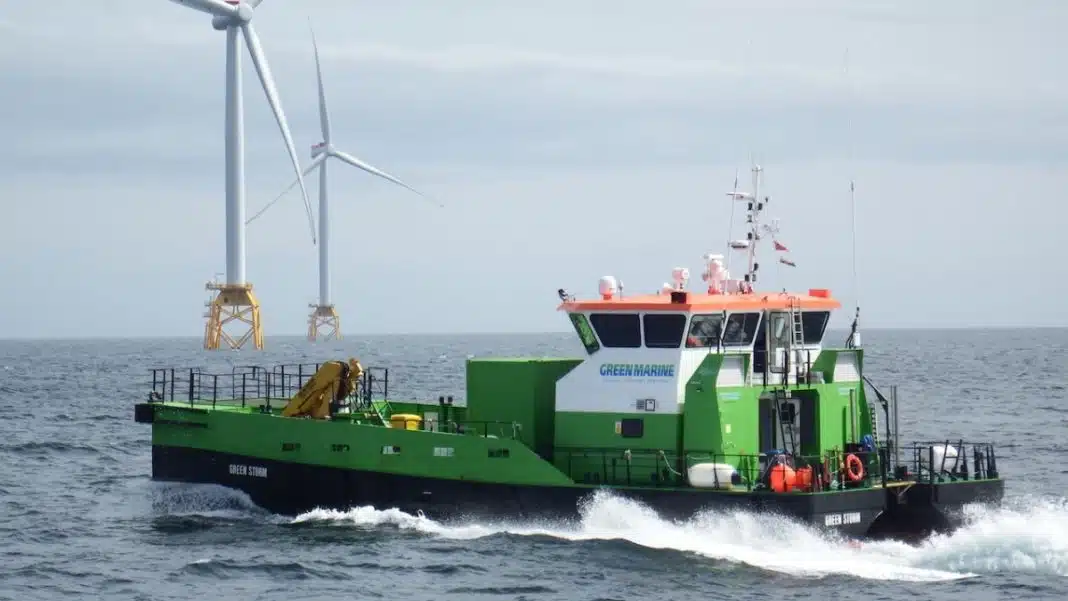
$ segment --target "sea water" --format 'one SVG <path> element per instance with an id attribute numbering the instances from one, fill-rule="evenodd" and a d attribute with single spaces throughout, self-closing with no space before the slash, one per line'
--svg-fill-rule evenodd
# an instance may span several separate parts
<path id="1" fill-rule="evenodd" d="M 664 521 L 646 508 L 605 494 L 597 497 L 571 522 L 457 520 L 438 522 L 392 510 L 311 511 L 294 519 L 273 515 L 255 506 L 243 495 L 219 487 L 150 483 L 149 426 L 133 422 L 133 404 L 147 397 L 151 366 L 198 366 L 227 373 L 232 365 L 359 358 L 364 365 L 389 366 L 391 397 L 432 399 L 450 394 L 463 399 L 464 360 L 470 355 L 577 355 L 583 352 L 571 334 L 421 337 L 349 335 L 344 341 L 312 345 L 298 338 L 268 338 L 266 352 L 203 352 L 198 339 L 138 340 L 0 341 L 0 598 L 21 600 L 83 597 L 129 599 L 427 599 L 626 600 L 793 599 L 1068 599 L 1068 330 L 865 331 L 867 374 L 881 387 L 898 383 L 903 435 L 908 439 L 962 438 L 997 442 L 999 469 L 1008 480 L 1004 507 L 971 509 L 971 523 L 952 535 L 935 537 L 915 547 L 888 541 L 853 545 L 794 523 L 743 512 L 712 512 L 685 522 Z"/>

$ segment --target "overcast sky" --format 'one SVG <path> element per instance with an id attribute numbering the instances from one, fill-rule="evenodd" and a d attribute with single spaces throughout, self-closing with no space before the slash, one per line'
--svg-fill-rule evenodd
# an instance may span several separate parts
<path id="1" fill-rule="evenodd" d="M 848 181 L 857 180 L 859 300 L 867 327 L 1066 325 L 1067 270 L 1059 248 L 1065 236 L 1068 141 L 1068 88 L 1063 73 L 1068 5 L 1062 1 L 812 2 L 583 2 L 265 0 L 254 18 L 304 165 L 319 134 L 309 16 L 319 42 L 335 144 L 443 201 L 440 209 L 399 187 L 348 167 L 332 166 L 333 293 L 346 333 L 548 331 L 569 327 L 557 310 L 557 287 L 591 297 L 601 275 L 617 275 L 629 292 L 656 291 L 676 265 L 689 267 L 698 288 L 703 252 L 724 252 L 731 206 L 724 194 L 753 154 L 765 168 L 765 189 L 797 268 L 776 268 L 770 248 L 764 252 L 764 287 L 829 287 L 850 314 L 854 299 Z M 205 282 L 225 268 L 223 184 L 224 34 L 211 29 L 210 17 L 166 0 L 58 0 L 54 2 L 5 2 L 0 11 L 0 174 L 2 181 L 0 337 L 201 335 Z M 266 334 L 300 334 L 318 290 L 317 260 L 299 193 L 294 191 L 248 228 L 247 272 L 261 299 Z M 245 52 L 246 172 L 250 216 L 291 182 L 292 171 L 279 133 Z M 306 182 L 313 205 L 317 198 L 317 178 Z"/>

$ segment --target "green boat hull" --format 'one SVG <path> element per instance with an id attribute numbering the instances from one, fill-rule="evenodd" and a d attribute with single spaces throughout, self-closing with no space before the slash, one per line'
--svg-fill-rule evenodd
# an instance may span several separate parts
<path id="1" fill-rule="evenodd" d="M 134 410 L 137 421 L 152 424 L 152 478 L 161 481 L 215 484 L 246 492 L 254 503 L 277 514 L 295 515 L 317 508 L 346 509 L 357 506 L 404 510 L 437 519 L 489 517 L 539 518 L 574 517 L 598 489 L 639 501 L 666 517 L 684 519 L 705 510 L 749 510 L 779 514 L 849 536 L 916 537 L 957 526 L 959 509 L 967 503 L 998 501 L 1004 492 L 1001 479 L 968 480 L 785 494 L 768 491 L 703 489 L 665 485 L 604 485 L 577 483 L 521 442 L 505 437 L 411 430 L 356 423 L 355 419 L 318 420 L 286 418 L 251 407 L 218 407 L 170 403 L 142 403 Z"/>

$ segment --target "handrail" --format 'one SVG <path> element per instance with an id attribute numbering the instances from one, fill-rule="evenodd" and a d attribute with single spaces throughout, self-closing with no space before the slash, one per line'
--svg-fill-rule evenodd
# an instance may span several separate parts
<path id="1" fill-rule="evenodd" d="M 517 422 L 494 420 L 447 420 L 437 423 L 436 432 L 460 435 L 473 435 L 485 438 L 493 437 L 520 440 L 521 425 Z M 419 430 L 426 430 L 427 422 L 419 419 Z M 497 427 L 491 432 L 491 426 Z"/>
<path id="2" fill-rule="evenodd" d="M 748 491 L 771 491 L 768 477 L 773 466 L 784 462 L 795 470 L 809 468 L 813 470 L 812 485 L 807 493 L 856 487 L 887 486 L 895 482 L 909 482 L 935 484 L 948 480 L 997 478 L 996 460 L 992 443 L 970 443 L 960 440 L 951 442 L 958 451 L 957 463 L 951 464 L 945 459 L 934 471 L 921 468 L 934 462 L 934 444 L 921 444 L 903 448 L 914 449 L 917 457 L 926 453 L 926 461 L 915 459 L 915 470 L 902 469 L 891 465 L 892 445 L 882 444 L 871 450 L 858 449 L 851 445 L 844 449 L 832 449 L 821 455 L 793 455 L 787 452 L 775 452 L 746 454 L 688 450 L 680 454 L 674 451 L 658 449 L 623 449 L 611 447 L 556 447 L 554 464 L 577 482 L 598 484 L 690 487 L 688 469 L 699 462 L 729 464 L 739 476 L 738 482 L 724 483 L 743 487 Z M 843 461 L 847 454 L 857 455 L 864 467 L 864 475 L 859 482 L 851 482 L 844 478 Z M 969 454 L 974 468 L 970 474 L 966 463 Z M 943 440 L 935 445 L 948 444 Z"/>
<path id="3" fill-rule="evenodd" d="M 394 412 L 388 396 L 388 368 L 367 367 L 364 371 L 361 379 L 360 394 L 360 404 L 370 408 L 384 424 Z M 375 392 L 380 392 L 380 398 L 376 400 L 381 402 L 385 410 L 384 413 L 375 402 Z M 382 377 L 376 376 L 376 373 L 383 373 Z"/>
<path id="4" fill-rule="evenodd" d="M 769 475 L 773 466 L 784 463 L 795 470 L 807 468 L 812 469 L 811 492 L 857 486 L 837 476 L 842 473 L 842 459 L 849 453 L 857 455 L 865 466 L 864 482 L 883 481 L 885 460 L 880 451 L 846 451 L 834 449 L 822 455 L 795 455 L 785 452 L 777 452 L 746 454 L 703 451 L 689 451 L 679 454 L 673 451 L 658 449 L 626 449 L 595 447 L 556 447 L 554 451 L 556 465 L 576 481 L 622 485 L 642 485 L 635 479 L 635 472 L 649 476 L 653 486 L 689 486 L 688 469 L 698 463 L 728 463 L 739 475 L 740 484 L 747 490 L 770 490 Z"/>
<path id="5" fill-rule="evenodd" d="M 781 348 L 774 352 L 769 349 L 759 350 L 755 349 L 747 353 L 753 356 L 753 375 L 760 377 L 760 383 L 765 388 L 773 386 L 786 385 L 811 385 L 819 382 L 814 380 L 814 372 L 812 368 L 814 363 L 813 348 Z M 777 356 L 780 352 L 783 358 L 782 367 L 773 367 L 772 357 L 773 353 Z M 776 383 L 772 377 L 773 374 L 781 375 L 781 381 Z M 757 369 L 758 358 L 762 360 L 762 369 Z M 803 354 L 804 360 L 795 360 L 795 358 Z M 792 374 L 793 382 L 789 382 Z"/>
<path id="6" fill-rule="evenodd" d="M 948 481 L 955 481 L 973 479 L 995 479 L 999 477 L 996 455 L 993 442 L 972 442 L 961 439 L 955 440 L 946 439 L 938 441 L 922 441 L 900 447 L 912 459 L 896 469 L 915 476 L 916 481 L 932 484 Z M 941 460 L 936 463 L 935 456 L 936 449 L 940 449 Z"/>
<path id="7" fill-rule="evenodd" d="M 487 438 L 491 435 L 490 426 L 497 426 L 494 436 L 498 438 L 519 439 L 521 430 L 520 424 L 516 422 L 493 420 L 448 420 L 444 425 L 444 429 L 439 428 L 439 431 L 449 433 L 464 435 L 470 434 L 477 435 Z"/>
<path id="8" fill-rule="evenodd" d="M 321 363 L 273 365 L 270 369 L 253 365 L 234 366 L 229 373 L 209 373 L 199 367 L 183 368 L 153 368 L 149 370 L 152 376 L 148 402 L 186 402 L 192 405 L 200 404 L 240 406 L 244 407 L 251 402 L 262 402 L 269 411 L 272 401 L 289 401 L 321 367 Z M 388 368 L 366 367 L 360 384 L 350 399 L 355 398 L 359 407 L 368 404 L 376 395 L 381 394 L 384 400 L 388 394 Z"/>
<path id="9" fill-rule="evenodd" d="M 269 411 L 272 401 L 288 401 L 315 373 L 322 364 L 290 364 L 274 366 L 270 371 L 260 367 L 247 366 L 235 367 L 228 373 L 207 373 L 198 368 L 183 370 L 172 368 L 151 368 L 152 378 L 149 402 L 183 402 L 191 406 L 209 404 L 213 409 L 220 405 L 245 406 L 254 402 L 262 402 Z M 364 368 L 364 375 L 360 385 L 349 398 L 350 409 L 363 410 L 371 408 L 377 412 L 374 401 L 383 400 L 389 408 L 388 395 L 389 370 L 385 368 Z M 451 419 L 439 424 L 438 431 L 456 434 L 466 434 L 515 439 L 521 438 L 521 424 L 512 421 L 460 420 Z M 374 398 L 379 394 L 383 395 L 381 399 Z M 420 429 L 425 428 L 425 423 L 421 423 Z M 388 422 L 388 413 L 383 419 Z"/>

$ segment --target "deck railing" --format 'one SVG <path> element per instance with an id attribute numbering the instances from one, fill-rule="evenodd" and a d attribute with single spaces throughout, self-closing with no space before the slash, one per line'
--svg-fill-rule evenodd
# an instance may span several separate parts
<path id="1" fill-rule="evenodd" d="M 814 359 L 818 357 L 819 351 L 814 354 L 813 349 L 795 349 L 783 348 L 775 351 L 767 350 L 753 350 L 753 375 L 754 385 L 758 382 L 764 387 L 786 385 L 790 384 L 799 385 L 821 383 L 821 373 L 812 371 Z M 772 366 L 773 361 L 778 355 L 782 357 L 781 367 Z M 758 362 L 762 363 L 760 370 L 755 366 Z M 778 380 L 772 375 L 779 375 Z"/>
<path id="2" fill-rule="evenodd" d="M 784 464 L 795 472 L 806 471 L 811 475 L 810 483 L 803 486 L 811 491 L 845 488 L 854 485 L 842 478 L 841 465 L 846 452 L 833 451 L 823 455 L 795 455 L 783 452 L 751 454 L 714 453 L 703 451 L 688 452 L 681 454 L 670 451 L 643 449 L 569 448 L 556 448 L 555 453 L 555 464 L 571 478 L 583 483 L 598 484 L 644 486 L 690 486 L 688 469 L 697 463 L 727 464 L 733 467 L 737 477 L 734 482 L 719 482 L 717 477 L 715 485 L 742 487 L 748 490 L 770 489 L 770 476 L 775 465 Z M 875 476 L 880 482 L 884 452 L 859 450 L 850 452 L 861 460 L 865 471 L 865 481 Z"/>
<path id="3" fill-rule="evenodd" d="M 438 426 L 437 431 L 458 434 L 472 435 L 484 437 L 507 438 L 505 439 L 521 440 L 521 427 L 517 422 L 497 421 L 480 421 L 474 420 L 454 421 L 450 420 Z"/>
<path id="4" fill-rule="evenodd" d="M 304 363 L 274 366 L 270 369 L 252 365 L 234 366 L 229 373 L 209 373 L 198 367 L 180 369 L 176 368 L 155 368 L 151 370 L 152 376 L 149 402 L 187 402 L 191 405 L 210 404 L 213 408 L 219 405 L 244 406 L 251 404 L 262 404 L 269 408 L 274 404 L 287 402 L 315 375 L 322 363 Z M 349 398 L 354 406 L 365 407 L 373 400 L 389 398 L 389 372 L 388 368 L 365 367 L 356 391 Z"/>
<path id="5" fill-rule="evenodd" d="M 732 454 L 689 451 L 682 454 L 665 450 L 559 447 L 555 449 L 555 465 L 576 482 L 591 484 L 667 487 L 691 486 L 688 469 L 698 463 L 728 464 L 733 467 L 736 476 L 733 482 L 718 482 L 718 473 L 714 485 L 749 490 L 774 490 L 771 480 L 773 466 L 785 463 L 796 473 L 809 470 L 810 478 L 791 488 L 808 492 L 845 489 L 855 487 L 886 486 L 899 482 L 938 483 L 947 481 L 997 478 L 996 459 L 992 443 L 953 442 L 923 443 L 907 447 L 914 457 L 912 470 L 908 465 L 892 466 L 892 451 L 887 445 L 866 449 L 850 444 L 844 450 L 834 449 L 822 455 L 795 455 L 783 452 L 772 452 L 760 454 Z M 863 476 L 854 482 L 844 469 L 845 459 L 849 454 L 856 455 L 863 467 Z M 940 445 L 951 444 L 957 450 L 956 463 L 951 451 L 944 461 L 938 462 Z M 936 463 L 934 471 L 926 467 Z"/>
<path id="6" fill-rule="evenodd" d="M 949 481 L 989 479 L 998 479 L 997 460 L 993 444 L 984 442 L 978 443 L 949 439 L 941 441 L 922 442 L 910 445 L 904 445 L 900 448 L 906 456 L 906 462 L 896 467 L 893 476 L 895 480 L 909 480 L 928 483 L 939 483 Z"/>
<path id="7" fill-rule="evenodd" d="M 228 373 L 209 373 L 198 367 L 182 369 L 170 368 L 153 368 L 149 402 L 179 402 L 191 405 L 238 406 L 260 405 L 267 408 L 284 406 L 318 370 L 321 364 L 306 363 L 275 366 L 269 370 L 258 366 L 236 366 Z M 517 422 L 449 419 L 436 422 L 432 427 L 427 421 L 419 420 L 418 429 L 458 434 L 521 440 L 521 426 Z M 388 401 L 389 373 L 387 368 L 365 367 L 357 391 L 349 397 L 349 409 L 355 411 L 370 411 L 372 401 Z M 392 412 L 387 409 L 382 417 L 388 421 Z"/>

